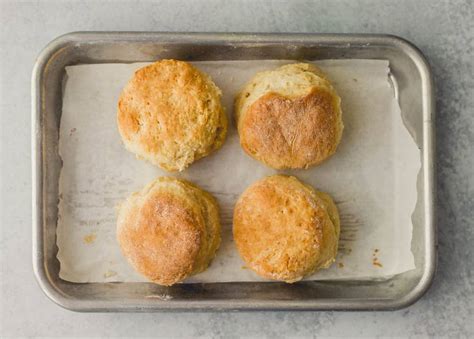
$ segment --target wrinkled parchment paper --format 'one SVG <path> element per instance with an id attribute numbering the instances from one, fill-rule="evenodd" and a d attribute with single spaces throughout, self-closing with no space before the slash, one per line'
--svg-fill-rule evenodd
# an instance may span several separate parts
<path id="1" fill-rule="evenodd" d="M 147 64 L 95 64 L 66 67 L 67 77 L 65 84 L 59 148 L 63 163 L 60 182 L 59 218 L 57 232 L 58 258 L 60 262 L 60 278 L 73 282 L 146 281 L 131 268 L 121 254 L 115 236 L 116 206 L 132 192 L 140 190 L 146 183 L 161 175 L 175 175 L 192 181 L 215 196 L 221 207 L 221 218 L 223 226 L 222 245 L 209 269 L 185 282 L 259 281 L 263 280 L 244 266 L 233 243 L 231 228 L 234 203 L 243 190 L 256 180 L 276 172 L 245 155 L 239 145 L 237 132 L 232 118 L 226 143 L 218 152 L 194 164 L 182 173 L 170 174 L 142 160 L 137 159 L 123 147 L 116 125 L 116 108 L 120 92 L 135 70 Z M 412 222 L 411 217 L 417 199 L 416 184 L 417 174 L 421 166 L 419 150 L 403 124 L 399 107 L 388 77 L 390 64 L 383 60 L 326 60 L 315 63 L 326 72 L 342 99 L 343 119 L 345 127 L 341 143 L 336 154 L 322 165 L 308 170 L 280 171 L 295 176 L 334 197 L 341 215 L 341 237 L 338 257 L 332 268 L 315 273 L 307 280 L 340 279 L 382 279 L 415 268 L 411 249 Z M 197 66 L 211 76 L 223 92 L 223 102 L 230 118 L 232 114 L 233 95 L 258 71 L 270 69 L 292 61 L 230 61 L 196 62 Z"/>

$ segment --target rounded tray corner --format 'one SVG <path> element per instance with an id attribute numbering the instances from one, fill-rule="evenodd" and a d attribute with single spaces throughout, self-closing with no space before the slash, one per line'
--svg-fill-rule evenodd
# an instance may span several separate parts
<path id="1" fill-rule="evenodd" d="M 421 68 L 422 73 L 428 75 L 431 85 L 432 81 L 431 68 L 430 64 L 427 58 L 419 47 L 417 47 L 414 43 L 407 39 L 396 35 L 390 34 L 386 34 L 381 36 L 388 42 L 392 45 L 397 47 L 411 58 L 419 68 Z"/>
<path id="2" fill-rule="evenodd" d="M 33 260 L 33 269 L 36 280 L 44 294 L 53 302 L 59 306 L 65 309 L 73 311 L 77 311 L 76 303 L 71 300 L 65 294 L 61 293 L 53 283 L 49 277 L 43 265 L 37 261 L 37 259 L 34 255 Z"/>

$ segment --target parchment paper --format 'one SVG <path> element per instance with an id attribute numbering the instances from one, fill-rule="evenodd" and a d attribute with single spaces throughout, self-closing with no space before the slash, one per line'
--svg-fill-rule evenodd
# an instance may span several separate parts
<path id="1" fill-rule="evenodd" d="M 67 76 L 65 87 L 60 132 L 59 149 L 63 164 L 60 180 L 59 218 L 57 232 L 58 258 L 60 262 L 60 278 L 73 282 L 102 282 L 121 281 L 136 282 L 145 280 L 131 268 L 121 254 L 115 236 L 116 206 L 131 193 L 138 190 L 159 175 L 173 175 L 190 180 L 213 194 L 219 201 L 223 226 L 222 245 L 208 270 L 185 282 L 201 282 L 257 281 L 262 279 L 244 266 L 233 243 L 231 229 L 234 203 L 243 190 L 256 180 L 276 172 L 245 155 L 238 144 L 238 136 L 232 117 L 233 97 L 248 79 L 258 71 L 272 68 L 292 61 L 216 61 L 194 63 L 210 75 L 223 92 L 223 101 L 231 122 L 226 142 L 218 152 L 197 162 L 180 174 L 170 174 L 142 160 L 137 159 L 123 147 L 116 125 L 116 108 L 120 92 L 135 70 L 147 64 L 104 64 L 71 66 L 66 68 Z M 417 199 L 416 180 L 421 164 L 419 150 L 402 122 L 401 113 L 388 77 L 389 69 L 388 60 L 327 60 L 316 62 L 328 75 L 342 99 L 343 119 L 345 127 L 341 143 L 336 154 L 322 165 L 308 170 L 280 171 L 295 176 L 334 197 L 340 211 L 342 224 L 340 247 L 336 263 L 330 269 L 317 272 L 307 280 L 338 279 L 382 279 L 415 268 L 411 248 L 412 224 L 411 217 Z"/>

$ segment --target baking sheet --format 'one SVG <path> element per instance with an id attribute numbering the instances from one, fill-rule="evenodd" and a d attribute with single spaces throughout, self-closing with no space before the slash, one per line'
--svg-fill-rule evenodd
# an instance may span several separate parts
<path id="1" fill-rule="evenodd" d="M 316 62 L 328 75 L 342 99 L 343 118 L 345 126 L 343 137 L 337 153 L 322 165 L 308 170 L 276 171 L 268 168 L 244 154 L 239 145 L 237 133 L 232 118 L 226 143 L 218 152 L 197 162 L 183 172 L 171 174 L 135 157 L 124 149 L 115 122 L 117 101 L 121 90 L 137 68 L 144 67 L 145 63 L 123 64 L 79 65 L 66 67 L 67 77 L 64 90 L 63 107 L 60 130 L 59 150 L 63 163 L 59 185 L 60 193 L 57 240 L 61 279 L 74 282 L 107 282 L 118 281 L 137 282 L 145 280 L 132 269 L 121 255 L 115 237 L 116 206 L 132 192 L 139 190 L 158 175 L 173 175 L 190 180 L 213 194 L 220 203 L 223 228 L 222 244 L 215 259 L 208 270 L 187 280 L 187 282 L 262 281 L 250 270 L 245 268 L 232 241 L 231 223 L 233 206 L 240 193 L 249 185 L 263 176 L 279 172 L 294 175 L 319 189 L 330 193 L 335 199 L 341 214 L 341 234 L 340 249 L 336 262 L 330 269 L 318 272 L 306 280 L 343 279 L 383 279 L 415 268 L 411 247 L 412 226 L 411 217 L 417 199 L 416 180 L 421 164 L 419 150 L 402 122 L 400 110 L 388 78 L 389 70 L 388 60 L 326 60 Z M 273 68 L 292 61 L 229 61 L 195 62 L 198 67 L 209 74 L 223 91 L 223 102 L 231 118 L 233 97 L 247 80 L 257 71 Z"/>

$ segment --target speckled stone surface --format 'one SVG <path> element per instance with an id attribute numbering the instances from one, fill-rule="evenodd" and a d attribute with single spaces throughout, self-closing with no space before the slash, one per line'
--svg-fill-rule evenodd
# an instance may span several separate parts
<path id="1" fill-rule="evenodd" d="M 284 1 L 145 1 L 113 2 L 73 1 L 37 1 L 17 2 L 0 0 L 0 130 L 1 218 L 0 337 L 33 336 L 114 336 L 213 337 L 266 336 L 275 338 L 289 336 L 427 336 L 474 337 L 473 310 L 474 148 L 474 76 L 473 72 L 474 22 L 472 1 Z M 30 88 L 30 77 L 35 57 L 47 42 L 59 35 L 76 30 L 145 30 L 166 31 L 329 32 L 390 33 L 407 38 L 421 48 L 431 62 L 437 87 L 438 189 L 439 271 L 432 287 L 420 301 L 406 309 L 393 312 L 323 312 L 185 313 L 125 314 L 83 314 L 70 312 L 55 305 L 40 291 L 32 273 L 31 252 Z"/>

